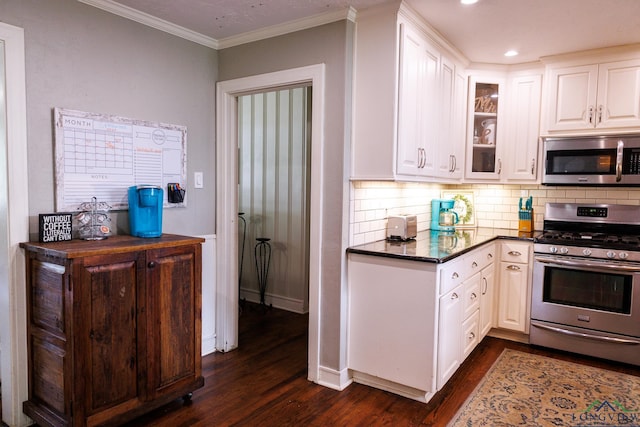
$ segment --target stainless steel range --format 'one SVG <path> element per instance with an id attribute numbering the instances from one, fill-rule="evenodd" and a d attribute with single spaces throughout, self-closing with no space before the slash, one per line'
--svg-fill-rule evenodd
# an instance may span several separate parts
<path id="1" fill-rule="evenodd" d="M 543 233 L 534 240 L 534 258 L 530 342 L 534 344 L 633 364 L 640 365 L 640 206 L 596 204 L 548 203 L 545 210 Z"/>

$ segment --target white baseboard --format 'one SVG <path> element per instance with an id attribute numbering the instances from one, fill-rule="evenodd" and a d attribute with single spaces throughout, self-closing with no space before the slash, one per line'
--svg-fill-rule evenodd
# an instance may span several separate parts
<path id="1" fill-rule="evenodd" d="M 202 325 L 202 337 L 201 354 L 205 355 L 216 351 L 216 326 L 215 324 L 216 318 L 215 312 L 216 308 L 216 267 L 215 263 L 216 259 L 216 235 L 200 235 L 206 240 L 202 245 Z"/>
<path id="2" fill-rule="evenodd" d="M 215 333 L 211 335 L 202 337 L 202 347 L 201 352 L 202 356 L 204 356 L 208 354 L 214 353 L 216 350 L 215 343 L 216 345 L 216 338 Z"/>
<path id="3" fill-rule="evenodd" d="M 344 369 L 340 371 L 321 366 L 319 368 L 319 376 L 317 382 L 317 384 L 336 390 L 341 391 L 350 385 L 353 381 L 351 377 L 348 369 Z"/>
<path id="4" fill-rule="evenodd" d="M 304 310 L 304 301 L 296 299 L 265 293 L 265 303 L 279 309 L 281 309 L 301 314 L 307 313 Z M 242 288 L 240 294 L 240 298 L 253 303 L 260 303 L 260 293 L 256 290 L 246 289 Z"/>
<path id="5" fill-rule="evenodd" d="M 529 344 L 529 335 L 522 333 L 514 331 L 505 330 L 505 329 L 494 328 L 486 335 L 493 337 L 522 343 Z"/>
<path id="6" fill-rule="evenodd" d="M 372 387 L 386 391 L 408 398 L 425 403 L 427 403 L 432 398 L 435 393 L 433 392 L 427 392 L 377 377 L 364 373 L 356 371 L 352 372 L 354 382 Z"/>

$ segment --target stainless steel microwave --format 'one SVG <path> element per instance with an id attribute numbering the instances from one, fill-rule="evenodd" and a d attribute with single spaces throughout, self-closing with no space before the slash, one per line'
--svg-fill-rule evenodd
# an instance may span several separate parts
<path id="1" fill-rule="evenodd" d="M 577 137 L 553 137 L 543 138 L 543 149 L 544 169 L 542 177 L 542 183 L 548 185 L 640 185 L 640 135 L 583 136 Z"/>

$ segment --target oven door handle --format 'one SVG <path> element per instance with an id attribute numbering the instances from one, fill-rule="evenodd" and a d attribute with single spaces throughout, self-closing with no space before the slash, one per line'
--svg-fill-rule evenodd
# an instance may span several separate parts
<path id="1" fill-rule="evenodd" d="M 592 262 L 582 259 L 576 260 L 568 258 L 564 258 L 560 259 L 555 257 L 552 258 L 537 256 L 533 259 L 538 262 L 551 265 L 598 269 L 599 270 L 604 270 L 622 272 L 620 271 L 629 272 L 640 272 L 640 265 L 624 264 L 617 264 L 613 265 L 602 262 Z"/>
<path id="2" fill-rule="evenodd" d="M 626 339 L 620 338 L 595 335 L 585 333 L 577 332 L 562 328 L 541 324 L 535 321 L 531 321 L 531 326 L 539 328 L 566 335 L 610 343 L 622 344 L 629 345 L 640 345 L 640 340 Z"/>

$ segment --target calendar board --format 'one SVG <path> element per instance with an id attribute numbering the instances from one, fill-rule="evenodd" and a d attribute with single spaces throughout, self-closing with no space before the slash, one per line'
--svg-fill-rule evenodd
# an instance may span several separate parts
<path id="1" fill-rule="evenodd" d="M 128 208 L 127 190 L 130 185 L 160 185 L 164 190 L 164 207 L 174 207 L 167 201 L 167 183 L 178 183 L 186 189 L 186 145 L 187 131 L 185 126 L 150 122 L 109 115 L 54 108 L 55 140 L 56 212 L 76 211 L 81 203 L 91 201 L 94 196 L 101 202 L 109 204 L 115 210 Z M 186 206 L 186 200 L 180 206 Z"/>

